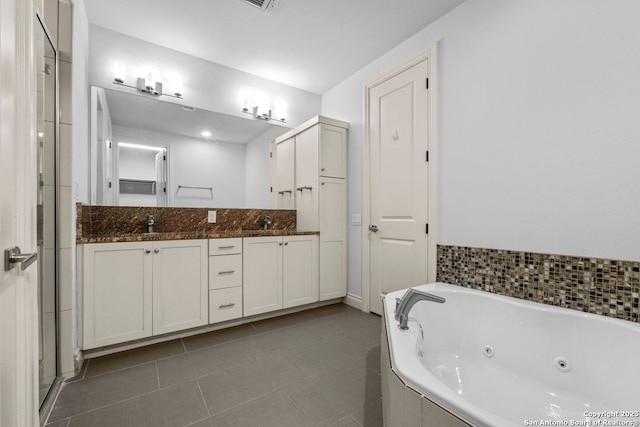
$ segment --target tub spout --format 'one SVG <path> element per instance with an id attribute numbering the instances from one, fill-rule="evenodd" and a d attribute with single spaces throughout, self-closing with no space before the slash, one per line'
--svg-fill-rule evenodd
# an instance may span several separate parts
<path id="1" fill-rule="evenodd" d="M 402 298 L 396 300 L 396 305 L 395 318 L 399 323 L 399 328 L 403 330 L 408 329 L 407 323 L 408 321 L 408 315 L 411 309 L 417 302 L 422 300 L 426 301 L 430 301 L 438 303 L 443 303 L 447 300 L 444 298 L 417 290 L 412 288 L 409 288 Z"/>

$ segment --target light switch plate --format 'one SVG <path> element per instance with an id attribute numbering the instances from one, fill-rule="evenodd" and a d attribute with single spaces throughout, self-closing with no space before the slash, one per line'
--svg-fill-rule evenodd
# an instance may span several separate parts
<path id="1" fill-rule="evenodd" d="M 213 210 L 215 211 L 208 211 L 208 223 L 216 223 L 216 215 L 217 211 Z"/>
<path id="2" fill-rule="evenodd" d="M 361 214 L 352 214 L 351 217 L 351 225 L 355 226 L 359 226 L 362 224 L 361 219 Z"/>

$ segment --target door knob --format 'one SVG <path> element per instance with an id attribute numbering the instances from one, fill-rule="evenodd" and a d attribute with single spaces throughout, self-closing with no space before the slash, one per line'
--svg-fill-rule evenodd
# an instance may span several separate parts
<path id="1" fill-rule="evenodd" d="M 370 231 L 373 232 L 378 232 L 378 228 L 377 225 L 370 225 L 369 228 Z"/>

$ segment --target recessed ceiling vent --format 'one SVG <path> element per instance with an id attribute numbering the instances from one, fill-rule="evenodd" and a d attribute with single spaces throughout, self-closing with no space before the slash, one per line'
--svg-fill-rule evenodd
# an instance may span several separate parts
<path id="1" fill-rule="evenodd" d="M 274 6 L 276 0 L 240 0 L 245 3 L 258 8 L 265 12 L 269 12 Z"/>

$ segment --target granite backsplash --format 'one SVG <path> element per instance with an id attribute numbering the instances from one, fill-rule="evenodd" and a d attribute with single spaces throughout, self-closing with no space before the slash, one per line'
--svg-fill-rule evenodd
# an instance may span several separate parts
<path id="1" fill-rule="evenodd" d="M 78 243 L 86 242 L 87 239 L 123 235 L 142 234 L 148 231 L 147 223 L 149 215 L 153 215 L 155 223 L 154 228 L 155 233 L 187 233 L 197 235 L 203 235 L 230 232 L 240 232 L 248 230 L 262 230 L 266 215 L 271 218 L 270 230 L 296 231 L 296 210 L 246 209 L 214 208 L 141 207 L 113 206 L 101 206 L 77 204 L 77 239 Z M 208 213 L 211 209 L 216 211 L 216 223 L 208 223 Z"/>

